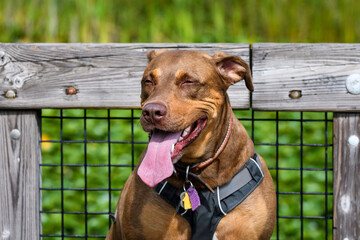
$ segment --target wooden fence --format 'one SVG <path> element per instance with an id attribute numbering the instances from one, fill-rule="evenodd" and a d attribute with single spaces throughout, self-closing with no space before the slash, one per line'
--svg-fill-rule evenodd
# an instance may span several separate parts
<path id="1" fill-rule="evenodd" d="M 147 63 L 146 54 L 149 50 L 162 48 L 173 49 L 194 49 L 212 53 L 219 51 L 240 56 L 251 64 L 255 90 L 251 97 L 242 83 L 232 86 L 228 91 L 234 109 L 246 109 L 251 107 L 256 110 L 287 111 L 325 111 L 334 112 L 333 146 L 334 194 L 333 233 L 334 239 L 360 239 L 360 226 L 357 221 L 360 217 L 360 205 L 357 201 L 360 197 L 360 178 L 359 174 L 360 160 L 360 44 L 291 44 L 257 43 L 251 46 L 247 44 L 0 44 L 0 219 L 0 236 L 4 239 L 38 239 L 41 227 L 39 216 L 40 201 L 39 194 L 40 179 L 39 164 L 41 160 L 40 131 L 41 133 L 40 108 L 139 108 L 140 82 L 142 73 Z"/>

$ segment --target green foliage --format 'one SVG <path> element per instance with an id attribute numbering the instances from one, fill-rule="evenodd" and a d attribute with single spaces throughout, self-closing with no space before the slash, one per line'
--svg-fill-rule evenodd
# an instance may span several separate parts
<path id="1" fill-rule="evenodd" d="M 360 42 L 360 15 L 360 2 L 356 0 L 320 0 L 314 1 L 292 0 L 227 0 L 221 1 L 199 0 L 162 0 L 154 1 L 132 0 L 90 0 L 86 1 L 70 0 L 13 0 L 9 1 L 0 1 L 0 42 L 135 42 L 218 42 L 249 43 L 262 41 L 269 42 Z"/>
<path id="2" fill-rule="evenodd" d="M 47 212 L 42 214 L 43 234 L 61 234 L 61 214 L 47 213 L 64 209 L 64 233 L 68 235 L 85 235 L 85 223 L 88 230 L 87 234 L 94 235 L 106 235 L 109 225 L 109 218 L 108 213 L 114 210 L 122 188 L 132 170 L 132 165 L 137 163 L 139 156 L 145 147 L 148 138 L 146 133 L 141 128 L 138 120 L 130 118 L 139 115 L 138 110 L 62 110 L 63 121 L 60 118 L 61 110 L 46 109 L 42 110 L 42 137 L 43 141 L 42 150 L 43 164 L 42 169 L 42 187 L 46 190 L 42 190 L 42 211 Z M 131 128 L 132 121 L 134 121 L 133 135 Z M 62 197 L 60 189 L 64 188 Z M 134 150 L 134 156 L 132 156 L 132 146 Z M 60 144 L 61 136 L 64 142 Z M 64 126 L 61 131 L 60 125 Z M 110 193 L 108 189 L 113 189 Z M 86 217 L 85 212 L 89 213 Z M 61 176 L 63 171 L 63 179 Z"/>

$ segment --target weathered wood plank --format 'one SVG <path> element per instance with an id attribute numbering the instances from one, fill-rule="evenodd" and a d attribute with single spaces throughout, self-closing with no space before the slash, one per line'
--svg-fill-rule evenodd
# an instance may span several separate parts
<path id="1" fill-rule="evenodd" d="M 164 48 L 171 49 L 196 49 L 212 54 L 219 51 L 239 56 L 249 62 L 249 44 L 244 44 L 0 44 L 0 108 L 14 109 L 41 108 L 140 108 L 140 82 L 143 71 L 147 64 L 146 53 L 151 50 Z M 228 91 L 233 108 L 249 108 L 249 93 L 242 82 L 231 87 Z M 66 95 L 66 89 L 71 85 L 79 92 L 75 95 Z M 7 90 L 13 90 L 16 94 L 16 98 L 6 98 Z"/>
<path id="2" fill-rule="evenodd" d="M 334 239 L 360 239 L 360 227 L 359 223 L 360 215 L 360 207 L 359 203 L 360 195 L 360 177 L 359 173 L 360 169 L 360 146 L 359 142 L 360 134 L 360 113 L 339 113 L 334 115 L 334 138 L 333 142 L 334 146 L 333 153 L 334 165 L 334 218 L 333 222 L 334 228 Z"/>
<path id="3" fill-rule="evenodd" d="M 360 111 L 360 95 L 350 94 L 347 90 L 345 84 L 347 77 L 352 74 L 360 74 L 360 44 L 282 44 L 260 43 L 258 44 L 253 44 L 252 52 L 253 74 L 255 89 L 252 98 L 252 105 L 254 109 L 261 110 L 328 111 L 340 111 L 344 112 L 351 111 Z M 292 99 L 289 95 L 292 90 L 301 91 L 301 97 Z M 358 86 L 360 90 L 360 79 Z"/>
<path id="4" fill-rule="evenodd" d="M 16 240 L 31 239 L 39 239 L 39 233 L 39 163 L 41 156 L 39 143 L 40 139 L 40 128 L 37 111 L 0 111 L 0 181 L 1 185 L 0 190 L 0 236 L 4 239 L 12 239 Z M 16 133 L 13 129 L 18 129 L 20 134 L 17 139 Z"/>

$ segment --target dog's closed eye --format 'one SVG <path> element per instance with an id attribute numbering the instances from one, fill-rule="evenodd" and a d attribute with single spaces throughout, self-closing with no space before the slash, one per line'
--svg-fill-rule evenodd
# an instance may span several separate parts
<path id="1" fill-rule="evenodd" d="M 154 83 L 152 79 L 148 78 L 143 81 L 144 85 L 152 86 Z"/>
<path id="2" fill-rule="evenodd" d="M 190 79 L 186 79 L 182 81 L 180 85 L 183 86 L 190 86 L 200 83 L 198 81 Z"/>
<path id="3" fill-rule="evenodd" d="M 179 84 L 181 88 L 182 87 L 190 86 L 198 84 L 199 82 L 196 78 L 196 76 L 193 76 L 187 72 L 182 70 L 178 70 L 175 75 L 175 76 L 177 80 L 177 84 Z"/>

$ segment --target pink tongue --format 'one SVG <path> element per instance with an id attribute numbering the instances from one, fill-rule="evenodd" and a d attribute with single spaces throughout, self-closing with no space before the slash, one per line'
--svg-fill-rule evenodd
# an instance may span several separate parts
<path id="1" fill-rule="evenodd" d="M 171 149 L 172 145 L 176 143 L 181 134 L 181 131 L 173 133 L 155 130 L 152 134 L 150 141 L 147 148 L 147 151 L 138 169 L 138 174 L 145 184 L 151 187 L 153 187 L 163 180 L 171 176 L 173 172 L 173 166 L 171 158 Z"/>

